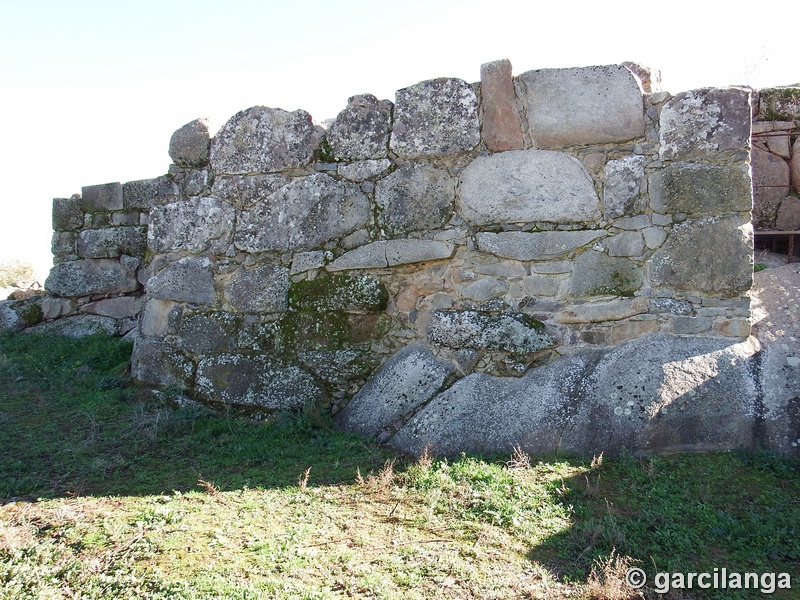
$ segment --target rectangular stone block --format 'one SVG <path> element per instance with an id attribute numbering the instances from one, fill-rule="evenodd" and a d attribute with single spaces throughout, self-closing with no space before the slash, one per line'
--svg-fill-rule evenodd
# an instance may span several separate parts
<path id="1" fill-rule="evenodd" d="M 695 213 L 712 212 L 716 214 L 733 211 L 747 212 L 752 209 L 752 184 L 748 165 L 732 166 L 720 166 L 686 163 L 674 163 L 665 169 L 652 175 L 650 179 L 651 208 L 658 213 Z M 787 169 L 787 189 L 788 193 L 788 167 Z"/>
<path id="2" fill-rule="evenodd" d="M 72 198 L 57 198 L 53 199 L 52 214 L 52 223 L 54 231 L 79 231 L 83 226 L 84 222 L 84 218 L 81 199 L 74 197 Z"/>
<path id="3" fill-rule="evenodd" d="M 656 320 L 646 320 L 642 321 L 630 321 L 614 324 L 611 329 L 611 341 L 615 344 L 628 340 L 638 338 L 644 335 L 660 331 L 661 323 Z"/>
<path id="4" fill-rule="evenodd" d="M 526 72 L 518 77 L 518 91 L 528 122 L 529 135 L 538 147 L 554 148 L 576 145 L 627 141 L 644 136 L 645 130 L 643 95 L 639 84 L 629 70 L 619 65 L 606 65 L 581 68 L 545 69 Z"/>
<path id="5" fill-rule="evenodd" d="M 123 209 L 123 194 L 122 185 L 118 182 L 82 187 L 82 206 L 84 211 L 89 212 L 119 210 Z"/>
<path id="6" fill-rule="evenodd" d="M 672 318 L 671 325 L 672 333 L 680 335 L 686 335 L 704 333 L 711 329 L 712 322 L 710 318 L 706 317 L 676 316 Z"/>
<path id="7" fill-rule="evenodd" d="M 128 210 L 135 209 L 149 209 L 151 206 L 163 204 L 176 200 L 179 194 L 178 186 L 172 179 L 164 176 L 156 178 L 126 182 L 122 187 L 123 200 L 124 208 Z"/>

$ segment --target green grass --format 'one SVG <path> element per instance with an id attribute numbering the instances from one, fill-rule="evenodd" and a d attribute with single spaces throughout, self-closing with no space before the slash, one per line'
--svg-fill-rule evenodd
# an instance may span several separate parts
<path id="1" fill-rule="evenodd" d="M 0 500 L 0 597 L 5 598 L 593 598 L 639 598 L 622 585 L 612 556 L 644 568 L 651 580 L 656 572 L 744 571 L 790 572 L 794 589 L 775 591 L 773 598 L 800 598 L 800 461 L 766 454 L 712 454 L 591 461 L 560 456 L 532 458 L 518 452 L 511 456 L 403 457 L 362 439 L 335 431 L 323 417 L 313 414 L 280 414 L 272 422 L 255 422 L 194 407 L 179 408 L 130 386 L 126 371 L 131 348 L 118 340 L 100 337 L 77 340 L 19 335 L 0 337 Z M 691 598 L 756 598 L 754 591 L 692 590 Z M 650 586 L 647 598 L 659 597 Z"/>

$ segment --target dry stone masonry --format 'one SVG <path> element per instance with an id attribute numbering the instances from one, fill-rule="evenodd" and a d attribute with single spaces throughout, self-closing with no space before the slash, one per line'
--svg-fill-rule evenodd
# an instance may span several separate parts
<path id="1" fill-rule="evenodd" d="M 754 108 L 752 163 L 754 195 L 753 224 L 759 230 L 800 231 L 800 142 L 800 86 L 763 89 L 757 95 L 757 103 Z"/>
<path id="2" fill-rule="evenodd" d="M 755 426 L 769 417 L 759 404 L 757 344 L 749 335 L 753 244 L 750 164 L 751 90 L 739 88 L 699 89 L 675 95 L 650 91 L 650 72 L 633 64 L 529 71 L 513 78 L 508 60 L 482 65 L 480 84 L 442 77 L 398 90 L 394 103 L 366 94 L 354 96 L 326 129 L 314 123 L 309 113 L 257 106 L 237 113 L 216 133 L 200 118 L 176 131 L 170 143 L 170 174 L 157 179 L 87 187 L 79 197 L 54 200 L 54 265 L 41 306 L 45 323 L 29 329 L 96 330 L 129 335 L 134 341 L 132 376 L 144 386 L 173 389 L 209 405 L 245 407 L 257 413 L 313 407 L 331 412 L 338 426 L 415 453 L 430 445 L 436 452 L 507 450 L 517 444 L 532 452 L 721 449 L 763 444 L 789 451 L 800 434 L 789 425 Z"/>

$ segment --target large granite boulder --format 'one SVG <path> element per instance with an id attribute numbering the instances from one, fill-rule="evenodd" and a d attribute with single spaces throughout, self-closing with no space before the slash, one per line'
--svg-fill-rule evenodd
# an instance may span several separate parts
<path id="1" fill-rule="evenodd" d="M 239 215 L 234 241 L 237 248 L 249 252 L 297 250 L 311 250 L 332 240 L 343 237 L 364 226 L 369 222 L 372 215 L 370 202 L 357 184 L 336 180 L 322 172 L 295 180 L 249 210 L 242 210 Z"/>
<path id="2" fill-rule="evenodd" d="M 401 451 L 419 454 L 426 448 L 440 454 L 450 455 L 462 452 L 510 452 L 516 447 L 534 454 L 562 451 L 584 454 L 617 454 L 625 450 L 652 453 L 752 447 L 757 440 L 758 421 L 757 378 L 754 357 L 757 347 L 750 342 L 731 345 L 721 338 L 689 338 L 661 334 L 649 336 L 608 349 L 579 349 L 545 366 L 532 368 L 521 378 L 501 378 L 475 372 L 439 394 L 407 420 L 388 443 Z"/>
<path id="3" fill-rule="evenodd" d="M 431 230 L 443 227 L 451 215 L 455 198 L 456 179 L 445 169 L 423 162 L 405 163 L 400 168 L 378 182 L 376 189 L 376 201 L 381 211 L 381 220 L 389 234 L 399 234 L 419 230 Z"/>
<path id="4" fill-rule="evenodd" d="M 477 95 L 471 86 L 462 79 L 441 78 L 422 82 L 397 91 L 393 126 L 389 148 L 401 158 L 443 157 L 466 152 L 476 147 L 480 141 Z"/>
<path id="5" fill-rule="evenodd" d="M 752 194 L 750 170 L 747 164 L 735 166 L 721 166 L 687 163 L 673 163 L 650 177 L 651 208 L 658 213 L 712 213 L 717 215 L 728 212 L 749 212 L 752 208 Z"/>
<path id="6" fill-rule="evenodd" d="M 206 118 L 198 118 L 186 124 L 173 133 L 169 145 L 169 155 L 175 164 L 182 167 L 200 167 L 208 165 L 209 160 L 210 142 L 211 135 L 209 130 L 210 120 Z"/>
<path id="7" fill-rule="evenodd" d="M 187 302 L 197 304 L 214 304 L 217 300 L 214 275 L 210 260 L 206 257 L 186 257 L 170 265 L 160 272 L 147 280 L 146 286 L 147 296 L 155 299 Z"/>
<path id="8" fill-rule="evenodd" d="M 591 178 L 577 159 L 564 153 L 545 150 L 517 150 L 480 157 L 469 164 L 462 173 L 459 188 L 458 206 L 463 218 L 472 224 L 479 225 L 539 222 L 576 223 L 596 221 L 600 216 L 600 203 Z"/>
<path id="9" fill-rule="evenodd" d="M 389 359 L 380 370 L 350 401 L 344 409 L 335 415 L 334 420 L 342 429 L 367 436 L 377 436 L 384 428 L 400 425 L 398 421 L 407 417 L 441 390 L 445 381 L 453 371 L 453 366 L 446 362 L 436 359 L 425 346 L 419 343 L 415 343 L 408 346 Z"/>
<path id="10" fill-rule="evenodd" d="M 388 151 L 389 135 L 391 123 L 392 104 L 387 100 L 379 101 L 374 95 L 364 94 L 348 98 L 348 105 L 336 118 L 327 131 L 326 136 L 334 160 L 343 160 L 347 161 L 386 158 Z"/>
<path id="11" fill-rule="evenodd" d="M 224 254 L 228 249 L 233 231 L 235 211 L 231 204 L 214 198 L 204 197 L 192 197 L 187 200 L 153 207 L 150 214 L 150 225 L 148 231 L 148 245 L 151 250 L 158 253 L 174 251 L 184 251 L 194 253 L 208 251 L 218 254 Z"/>
<path id="12" fill-rule="evenodd" d="M 752 287 L 753 263 L 753 229 L 750 223 L 742 224 L 738 215 L 723 217 L 709 217 L 689 220 L 675 225 L 663 246 L 654 253 L 650 265 L 650 279 L 652 287 L 664 287 L 676 290 L 699 292 L 711 295 L 727 297 L 739 295 Z"/>
<path id="13" fill-rule="evenodd" d="M 617 65 L 577 68 L 536 70 L 527 72 L 517 77 L 517 89 L 527 120 L 527 135 L 536 147 L 558 148 L 581 144 L 597 144 L 630 140 L 644 136 L 645 131 L 643 97 L 639 83 L 627 68 Z"/>
<path id="14" fill-rule="evenodd" d="M 309 373 L 295 365 L 286 363 L 276 358 L 262 355 L 232 354 L 220 354 L 204 358 L 198 365 L 196 376 L 196 389 L 199 396 L 206 402 L 248 406 L 267 410 L 296 409 L 321 402 L 327 396 L 324 390 Z"/>
<path id="15" fill-rule="evenodd" d="M 238 112 L 222 127 L 211 142 L 210 155 L 211 166 L 217 174 L 241 174 L 273 172 L 304 166 L 310 162 L 321 137 L 321 130 L 313 124 L 311 116 L 305 111 L 299 110 L 293 112 L 261 106 L 257 106 Z"/>
<path id="16" fill-rule="evenodd" d="M 726 153 L 741 151 L 740 161 L 744 162 L 750 146 L 751 118 L 750 90 L 742 88 L 705 88 L 678 93 L 662 109 L 660 117 L 660 154 L 663 159 L 690 162 L 723 160 Z"/>
<path id="17" fill-rule="evenodd" d="M 121 294 L 136 291 L 139 286 L 136 276 L 135 271 L 126 266 L 126 262 L 110 259 L 88 259 L 63 262 L 54 266 L 45 282 L 45 289 L 54 295 L 69 297 L 80 297 L 94 294 L 117 293 Z"/>

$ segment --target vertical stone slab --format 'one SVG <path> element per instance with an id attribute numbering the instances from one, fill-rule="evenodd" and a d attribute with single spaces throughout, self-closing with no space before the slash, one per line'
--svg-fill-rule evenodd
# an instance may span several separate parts
<path id="1" fill-rule="evenodd" d="M 556 148 L 580 144 L 606 143 L 631 140 L 643 136 L 645 131 L 643 99 L 642 91 L 632 72 L 619 65 L 561 69 L 545 69 L 526 72 L 518 77 L 519 93 L 532 143 L 537 147 Z"/>
<path id="2" fill-rule="evenodd" d="M 481 93 L 483 109 L 482 138 L 487 148 L 492 151 L 499 151 L 523 149 L 522 127 L 519 113 L 517 108 L 512 76 L 512 66 L 509 60 L 504 59 L 481 65 Z"/>

